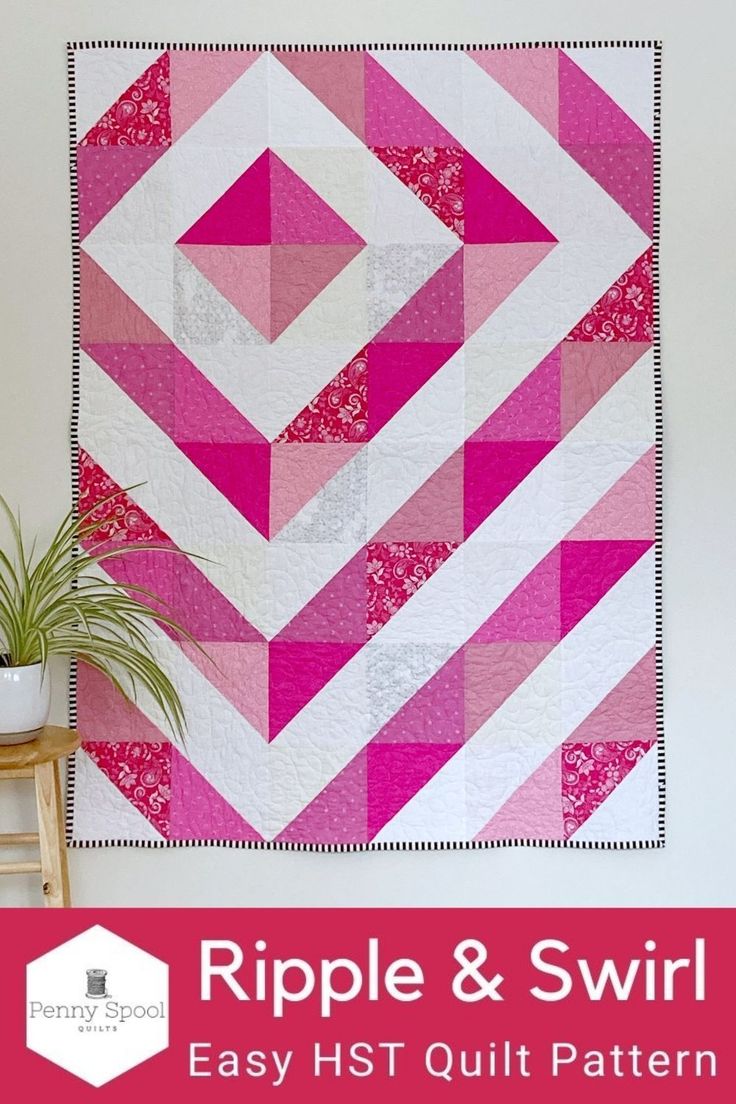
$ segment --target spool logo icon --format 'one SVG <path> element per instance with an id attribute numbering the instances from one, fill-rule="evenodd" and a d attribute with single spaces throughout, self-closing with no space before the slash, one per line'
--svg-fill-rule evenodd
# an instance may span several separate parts
<path id="1" fill-rule="evenodd" d="M 29 1049 L 94 1086 L 103 1085 L 166 1049 L 169 1041 L 168 965 L 136 945 L 97 925 L 62 944 L 28 964 L 26 972 L 26 1044 Z"/>

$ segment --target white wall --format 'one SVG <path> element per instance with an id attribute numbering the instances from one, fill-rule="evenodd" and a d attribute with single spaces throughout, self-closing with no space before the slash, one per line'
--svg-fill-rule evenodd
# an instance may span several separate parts
<path id="1" fill-rule="evenodd" d="M 0 17 L 3 44 L 0 71 L 0 326 L 0 491 L 23 506 L 27 522 L 45 532 L 66 508 L 69 490 L 67 429 L 70 401 L 71 300 L 64 42 L 68 39 L 107 38 L 193 41 L 359 42 L 364 41 L 511 41 L 558 39 L 663 38 L 664 56 L 662 301 L 666 416 L 665 654 L 668 779 L 668 847 L 662 851 L 616 853 L 513 849 L 466 852 L 328 855 L 212 849 L 73 851 L 70 858 L 77 905 L 636 905 L 736 905 L 736 866 L 734 862 L 736 750 L 734 675 L 736 627 L 734 472 L 736 468 L 735 265 L 736 82 L 732 54 L 736 21 L 730 0 L 619 0 L 614 4 L 583 0 L 367 0 L 256 0 L 5 0 Z M 2 824 L 34 815 L 29 796 L 5 782 L 0 798 Z M 13 878 L 0 883 L 0 905 L 33 904 L 39 899 L 33 879 Z M 53 718 L 64 720 L 64 702 L 60 692 Z"/>

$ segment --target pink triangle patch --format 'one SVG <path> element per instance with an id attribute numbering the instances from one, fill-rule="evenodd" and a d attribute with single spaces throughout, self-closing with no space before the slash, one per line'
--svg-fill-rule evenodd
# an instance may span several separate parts
<path id="1" fill-rule="evenodd" d="M 80 241 L 84 238 L 166 151 L 166 146 L 91 146 L 81 146 L 77 149 L 76 160 L 79 200 Z"/>
<path id="2" fill-rule="evenodd" d="M 510 643 L 471 643 L 465 646 L 465 739 L 470 738 L 524 681 L 554 647 L 554 642 L 537 642 L 519 641 Z"/>
<path id="3" fill-rule="evenodd" d="M 461 744 L 465 737 L 464 712 L 464 653 L 461 649 L 447 661 L 437 673 L 409 699 L 372 740 L 372 744 L 401 743 L 421 744 L 426 743 Z"/>
<path id="4" fill-rule="evenodd" d="M 349 643 L 301 642 L 281 640 L 273 640 L 269 648 L 269 736 L 272 741 L 280 732 L 337 673 L 360 649 L 361 643 Z"/>
<path id="5" fill-rule="evenodd" d="M 352 50 L 343 52 L 311 51 L 276 51 L 274 56 L 342 122 L 363 141 L 365 135 L 364 116 L 364 56 L 362 51 Z"/>
<path id="6" fill-rule="evenodd" d="M 508 440 L 560 440 L 560 376 L 561 352 L 558 346 L 535 368 L 469 439 L 473 441 Z"/>
<path id="7" fill-rule="evenodd" d="M 178 750 L 172 747 L 170 821 L 170 838 L 182 840 L 216 840 L 259 841 L 264 838 L 249 824 Z"/>
<path id="8" fill-rule="evenodd" d="M 478 244 L 536 242 L 556 243 L 557 239 L 546 228 L 515 196 L 466 151 L 464 155 L 465 201 L 465 244 Z"/>
<path id="9" fill-rule="evenodd" d="M 537 47 L 532 49 L 470 50 L 468 55 L 512 96 L 556 138 L 558 129 L 559 90 L 558 85 L 558 49 Z"/>
<path id="10" fill-rule="evenodd" d="M 559 51 L 559 141 L 562 146 L 611 145 L 632 143 L 637 144 L 646 143 L 650 140 L 637 125 L 564 51 Z"/>
<path id="11" fill-rule="evenodd" d="M 464 451 L 461 447 L 441 465 L 392 517 L 375 536 L 375 541 L 447 541 L 460 542 L 464 539 L 463 524 L 463 485 Z"/>
<path id="12" fill-rule="evenodd" d="M 460 748 L 462 744 L 430 743 L 372 743 L 367 746 L 368 818 L 368 838 L 372 839 L 399 811 L 410 799 L 416 795 Z"/>
<path id="13" fill-rule="evenodd" d="M 116 743 L 95 740 L 83 743 L 83 749 L 109 780 L 132 805 L 147 818 L 164 838 L 170 838 L 170 806 L 172 745 L 167 742 L 158 743 L 152 742 L 135 743 L 128 741 Z"/>
<path id="14" fill-rule="evenodd" d="M 190 245 L 184 244 L 179 246 L 180 250 L 205 277 L 263 336 L 269 337 L 271 324 L 271 305 L 270 292 L 271 270 L 271 251 L 268 245 L 245 248 L 229 245 Z"/>
<path id="15" fill-rule="evenodd" d="M 370 54 L 365 53 L 365 141 L 368 146 L 459 146 L 458 141 L 413 98 Z"/>
<path id="16" fill-rule="evenodd" d="M 277 837 L 278 842 L 305 843 L 332 843 L 351 844 L 367 842 L 366 808 L 367 804 L 367 752 L 364 747 L 358 754 Z"/>
<path id="17" fill-rule="evenodd" d="M 212 640 L 199 636 L 203 640 L 204 656 L 197 646 L 185 640 L 179 642 L 182 650 L 199 670 L 264 738 L 268 739 L 268 643 L 264 641 Z"/>
<path id="18" fill-rule="evenodd" d="M 656 451 L 653 446 L 625 473 L 581 520 L 568 535 L 568 540 L 619 540 L 634 539 L 653 540 L 656 511 Z"/>
<path id="19" fill-rule="evenodd" d="M 654 335 L 653 320 L 653 252 L 650 246 L 615 282 L 600 298 L 574 328 L 565 340 L 575 342 L 624 343 L 651 343 Z"/>
<path id="20" fill-rule="evenodd" d="M 277 156 L 270 152 L 271 242 L 277 245 L 307 244 L 318 245 L 365 245 L 364 241 L 342 218 Z"/>
<path id="21" fill-rule="evenodd" d="M 362 250 L 360 244 L 308 245 L 271 245 L 271 320 L 270 339 L 275 340 L 348 264 Z"/>
<path id="22" fill-rule="evenodd" d="M 653 236 L 654 157 L 652 144 L 647 138 L 647 143 L 638 145 L 631 144 L 615 146 L 605 145 L 569 146 L 568 151 L 577 162 L 622 208 L 649 238 Z"/>
<path id="23" fill-rule="evenodd" d="M 560 752 L 557 748 L 527 779 L 512 795 L 476 836 L 476 840 L 525 839 L 558 840 L 564 838 L 562 806 L 562 773 Z"/>
<path id="24" fill-rule="evenodd" d="M 150 65 L 128 88 L 89 131 L 81 141 L 80 146 L 170 146 L 172 142 L 170 112 L 170 55 L 166 51 Z"/>
<path id="25" fill-rule="evenodd" d="M 271 447 L 271 513 L 270 532 L 272 539 L 299 511 L 362 447 L 358 444 L 341 443 L 333 444 L 310 444 L 274 443 Z"/>
<path id="26" fill-rule="evenodd" d="M 641 357 L 648 348 L 648 344 L 636 342 L 604 342 L 564 341 L 561 346 L 561 430 L 563 437 L 586 415 L 607 392 Z"/>
<path id="27" fill-rule="evenodd" d="M 265 150 L 245 171 L 186 232 L 178 241 L 177 245 L 269 245 L 271 240 L 270 182 L 270 151 Z"/>
<path id="28" fill-rule="evenodd" d="M 651 541 L 616 540 L 594 541 L 574 541 L 566 540 L 561 543 L 560 582 L 561 626 L 562 637 L 570 632 L 641 557 L 652 545 Z"/>
<path id="29" fill-rule="evenodd" d="M 578 727 L 571 736 L 571 743 L 594 743 L 633 739 L 647 741 L 657 739 L 656 656 L 653 648 L 629 672 Z"/>
<path id="30" fill-rule="evenodd" d="M 419 289 L 386 325 L 373 341 L 380 343 L 415 342 L 450 343 L 463 344 L 465 337 L 463 295 L 463 249 L 458 249 L 454 255 Z"/>
<path id="31" fill-rule="evenodd" d="M 473 642 L 522 641 L 560 641 L 560 570 L 561 554 L 559 544 L 541 561 L 471 638 Z"/>
<path id="32" fill-rule="evenodd" d="M 351 360 L 285 428 L 276 438 L 276 442 L 331 443 L 364 441 L 370 436 L 368 426 L 368 349 L 361 349 Z"/>
<path id="33" fill-rule="evenodd" d="M 90 256 L 81 250 L 80 255 L 81 283 L 82 287 L 80 306 L 80 340 L 81 344 L 100 343 L 118 343 L 170 345 L 170 340 Z"/>
<path id="34" fill-rule="evenodd" d="M 459 545 L 455 542 L 372 542 L 366 545 L 368 590 L 367 615 L 369 636 L 374 635 L 449 558 Z"/>
<path id="35" fill-rule="evenodd" d="M 530 473 L 556 445 L 557 441 L 466 441 L 465 446 L 465 483 L 464 506 L 466 539 Z"/>
<path id="36" fill-rule="evenodd" d="M 119 543 L 153 543 L 161 545 L 175 547 L 170 537 L 133 500 L 85 450 L 81 447 L 78 452 L 80 497 L 79 504 L 80 513 L 85 514 L 92 510 L 91 519 L 96 522 L 105 522 L 84 545 L 90 549 L 108 541 Z M 96 504 L 105 500 L 104 504 L 95 509 Z"/>
<path id="37" fill-rule="evenodd" d="M 464 321 L 466 338 L 472 335 L 544 259 L 554 247 L 555 243 L 534 242 L 530 243 L 507 243 L 488 245 L 465 245 L 463 252 L 464 280 Z"/>
<path id="38" fill-rule="evenodd" d="M 367 589 L 365 550 L 361 549 L 288 624 L 276 637 L 277 641 L 365 642 L 367 638 L 367 623 L 366 619 Z"/>
<path id="39" fill-rule="evenodd" d="M 255 528 L 267 538 L 269 537 L 269 505 L 270 445 L 266 443 L 222 443 L 203 441 L 177 442 L 180 449 Z"/>
<path id="40" fill-rule="evenodd" d="M 562 797 L 565 837 L 570 838 L 608 798 L 653 746 L 654 741 L 622 741 L 616 742 L 591 744 L 570 742 L 562 745 Z"/>
<path id="41" fill-rule="evenodd" d="M 406 342 L 389 343 L 381 339 L 368 346 L 370 371 L 371 396 L 368 423 L 372 437 L 427 383 L 460 347 L 456 343 Z"/>
<path id="42" fill-rule="evenodd" d="M 134 703 L 123 696 L 106 676 L 80 659 L 77 670 L 78 707 L 77 728 L 83 740 L 88 741 L 114 733 L 114 738 L 110 742 L 156 743 L 167 742 L 169 737 L 150 721 Z"/>
<path id="43" fill-rule="evenodd" d="M 175 141 L 198 120 L 243 74 L 260 56 L 260 52 L 239 50 L 227 51 L 211 51 L 173 50 L 170 55 L 171 87 L 171 114 L 172 136 Z"/>

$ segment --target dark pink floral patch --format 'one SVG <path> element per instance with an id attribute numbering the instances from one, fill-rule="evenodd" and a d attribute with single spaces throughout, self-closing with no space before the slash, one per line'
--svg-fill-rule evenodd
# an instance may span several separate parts
<path id="1" fill-rule="evenodd" d="M 458 546 L 457 542 L 376 542 L 367 544 L 368 624 L 368 636 L 374 635 L 411 597 L 450 556 Z"/>

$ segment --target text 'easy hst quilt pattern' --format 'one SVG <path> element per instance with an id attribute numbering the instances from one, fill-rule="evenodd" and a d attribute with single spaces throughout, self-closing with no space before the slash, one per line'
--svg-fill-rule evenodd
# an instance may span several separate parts
<path id="1" fill-rule="evenodd" d="M 113 579 L 157 592 L 202 647 L 161 629 L 155 647 L 181 694 L 189 725 L 185 746 L 172 740 L 155 701 L 128 703 L 92 668 L 79 664 L 73 701 L 83 744 L 75 763 L 70 831 L 74 842 L 178 843 L 211 841 L 304 846 L 466 846 L 514 841 L 593 846 L 653 845 L 662 841 L 658 665 L 658 374 L 655 366 L 658 50 L 649 44 L 576 47 L 290 50 L 80 45 L 70 48 L 75 255 L 79 294 L 74 460 L 81 510 L 111 493 L 97 541 L 164 544 L 171 552 L 141 550 L 107 565 Z"/>

